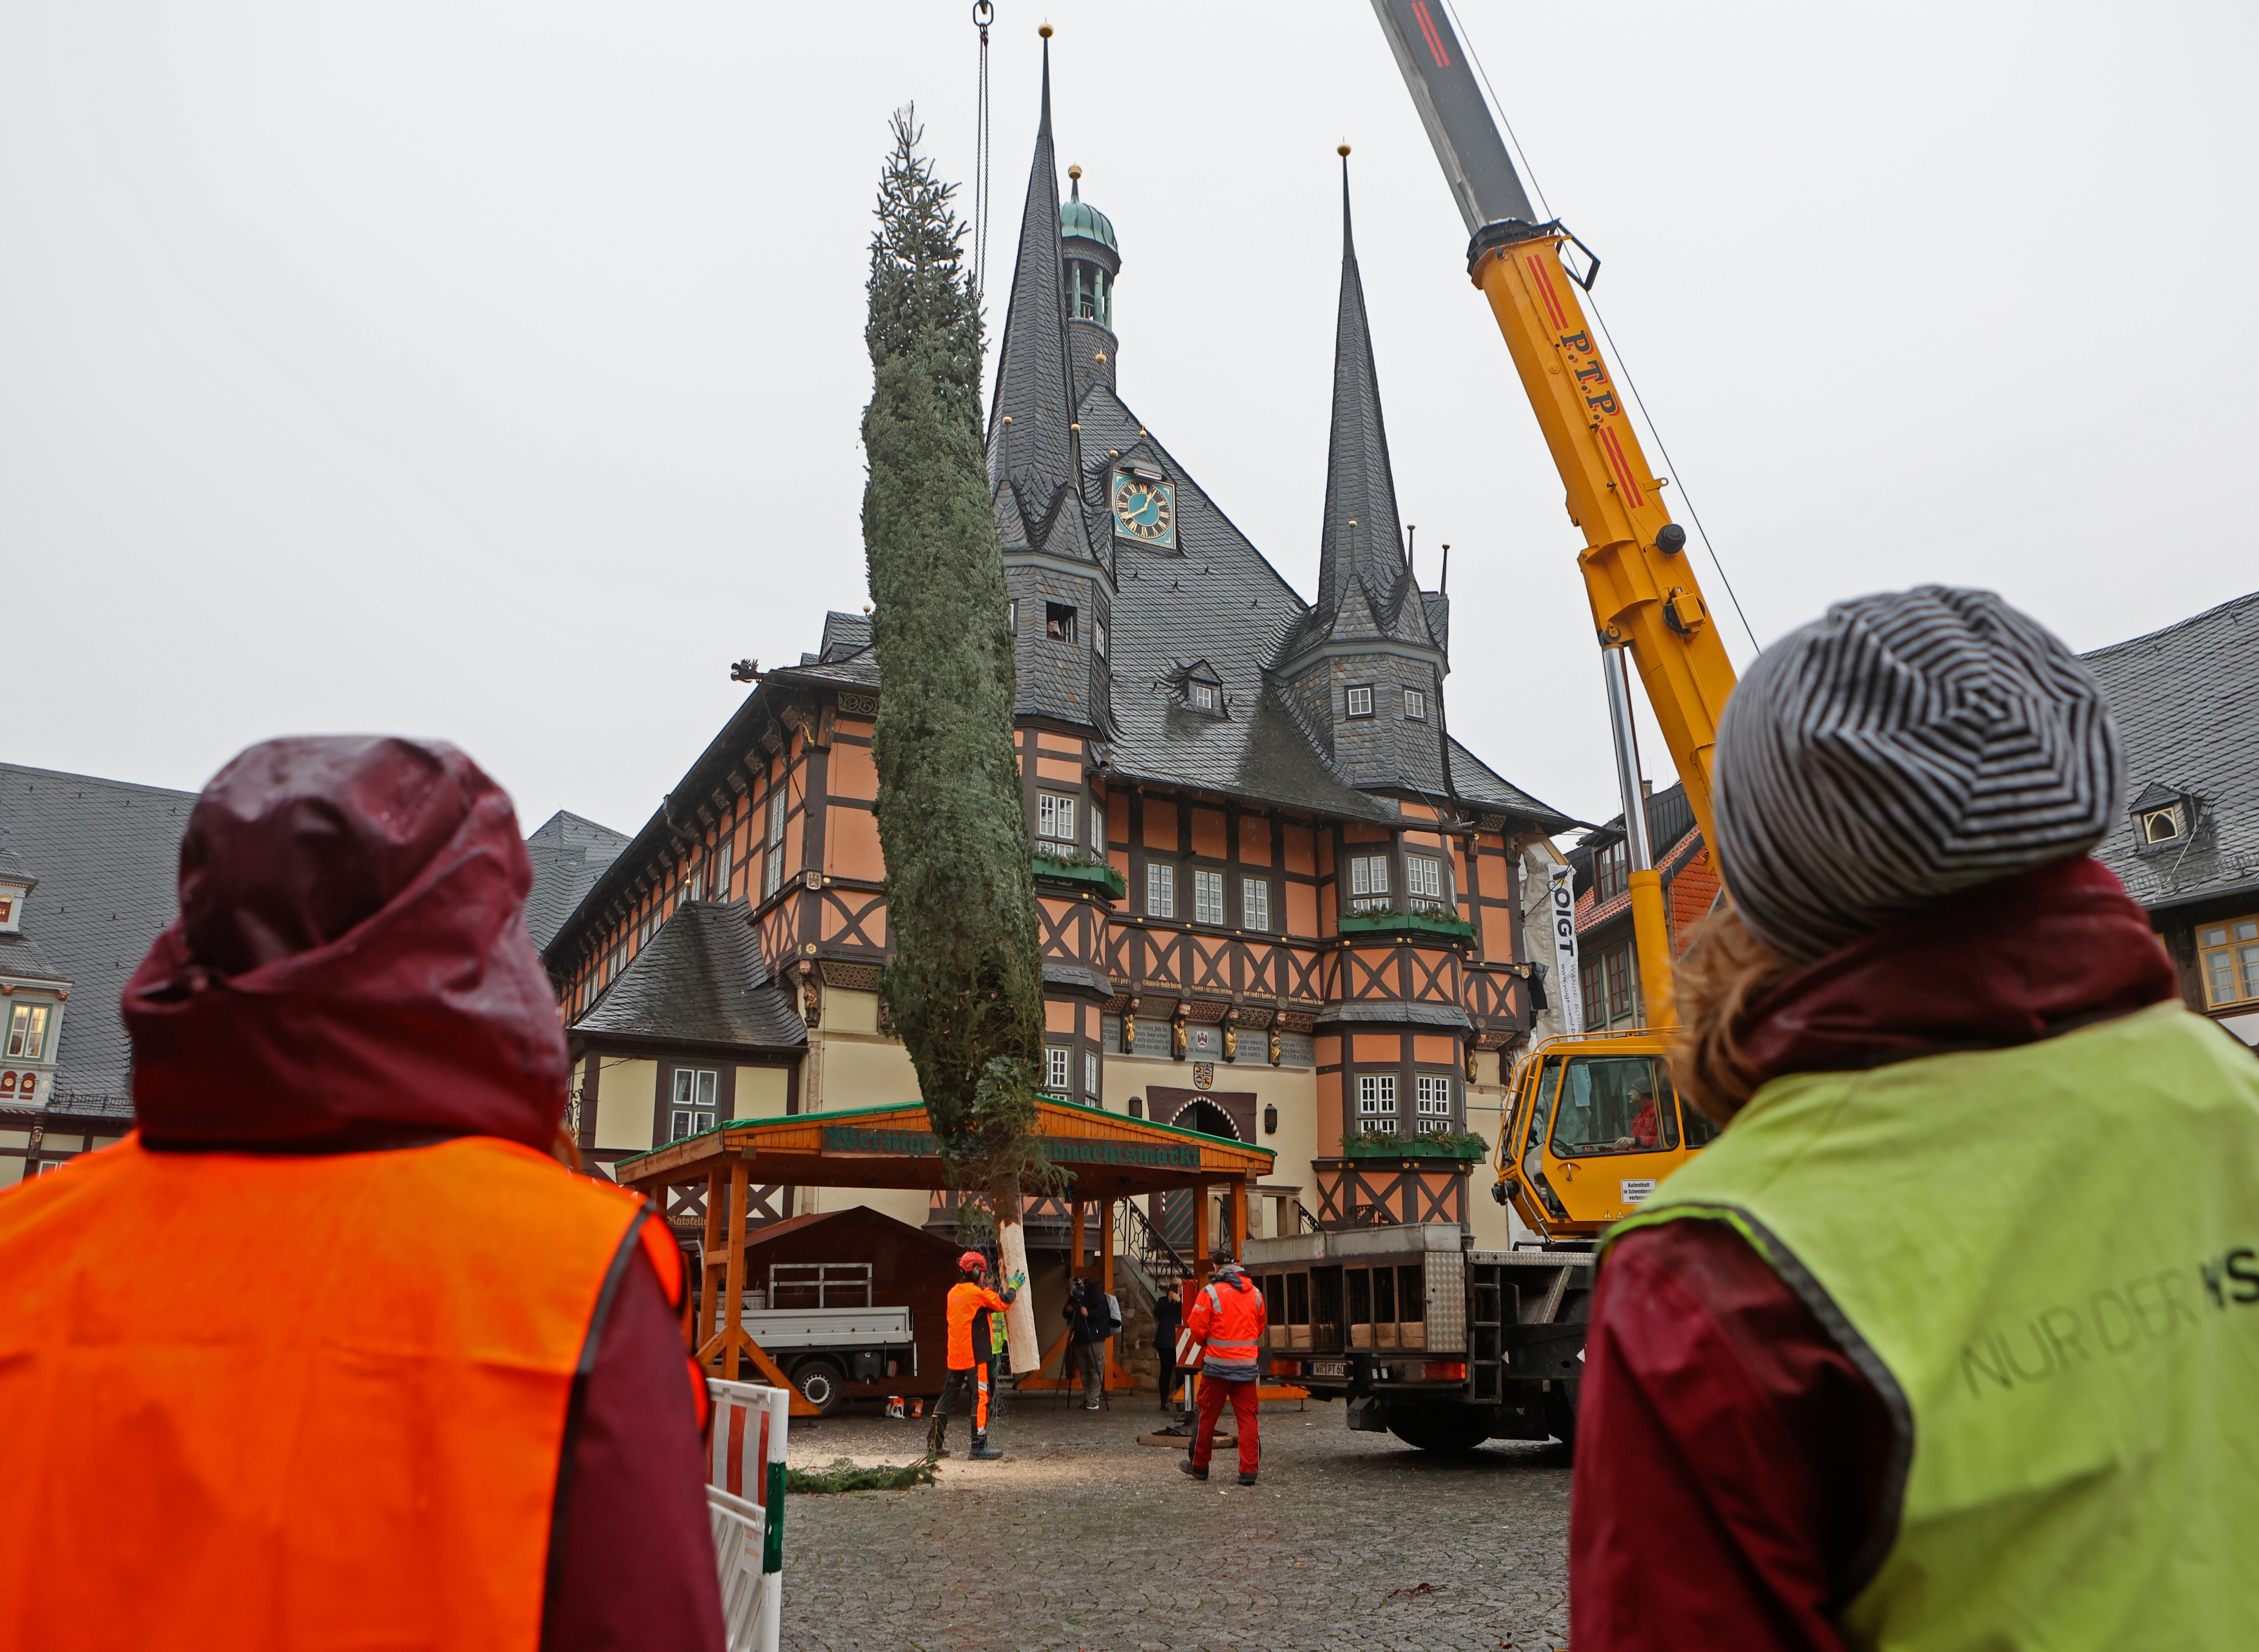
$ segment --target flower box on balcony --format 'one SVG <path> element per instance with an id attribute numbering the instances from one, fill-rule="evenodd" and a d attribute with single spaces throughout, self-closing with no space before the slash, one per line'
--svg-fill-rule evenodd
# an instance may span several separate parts
<path id="1" fill-rule="evenodd" d="M 1345 1134 L 1341 1143 L 1343 1158 L 1419 1158 L 1469 1161 L 1485 1158 L 1489 1151 L 1488 1143 L 1479 1134 L 1431 1133 L 1411 1136 L 1372 1132 Z"/>
<path id="2" fill-rule="evenodd" d="M 1445 913 L 1389 910 L 1359 913 L 1341 917 L 1338 927 L 1343 937 L 1352 939 L 1363 936 L 1393 936 L 1412 932 L 1440 935 L 1460 940 L 1472 940 L 1474 931 L 1471 922 Z"/>
<path id="3" fill-rule="evenodd" d="M 1037 879 L 1077 883 L 1103 889 L 1115 900 L 1126 897 L 1126 880 L 1111 865 L 1085 860 L 1072 860 L 1038 852 L 1032 857 L 1032 872 Z"/>

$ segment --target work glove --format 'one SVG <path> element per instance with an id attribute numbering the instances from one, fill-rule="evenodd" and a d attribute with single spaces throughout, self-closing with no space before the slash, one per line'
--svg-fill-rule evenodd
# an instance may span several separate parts
<path id="1" fill-rule="evenodd" d="M 1013 1287 L 1006 1287 L 999 1293 L 1002 1301 L 1008 1307 L 1014 1304 L 1016 1300 L 1017 1291 Z"/>

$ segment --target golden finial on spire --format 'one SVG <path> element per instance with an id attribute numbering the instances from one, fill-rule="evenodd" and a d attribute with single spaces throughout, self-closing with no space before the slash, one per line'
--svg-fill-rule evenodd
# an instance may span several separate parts
<path id="1" fill-rule="evenodd" d="M 1068 169 L 1068 174 L 1071 180 L 1079 180 L 1082 174 L 1082 170 L 1078 164 L 1071 164 Z"/>
<path id="2" fill-rule="evenodd" d="M 1345 160 L 1351 153 L 1351 146 L 1344 140 L 1337 146 L 1337 154 Z"/>
<path id="3" fill-rule="evenodd" d="M 1046 20 L 1039 25 L 1038 33 L 1040 38 L 1046 40 L 1053 37 L 1053 26 Z"/>

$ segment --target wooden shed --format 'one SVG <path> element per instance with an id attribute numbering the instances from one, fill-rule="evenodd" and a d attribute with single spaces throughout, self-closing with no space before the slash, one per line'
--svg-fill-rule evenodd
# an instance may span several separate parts
<path id="1" fill-rule="evenodd" d="M 937 1396 L 946 1375 L 946 1296 L 958 1278 L 959 1245 L 863 1206 L 841 1211 L 808 1214 L 765 1226 L 747 1235 L 744 1279 L 773 1307 L 791 1307 L 816 1266 L 869 1267 L 869 1307 L 908 1307 L 912 1312 L 917 1372 L 858 1381 L 848 1365 L 839 1391 L 844 1399 L 903 1395 Z M 802 1358 L 778 1349 L 776 1362 L 796 1380 Z"/>

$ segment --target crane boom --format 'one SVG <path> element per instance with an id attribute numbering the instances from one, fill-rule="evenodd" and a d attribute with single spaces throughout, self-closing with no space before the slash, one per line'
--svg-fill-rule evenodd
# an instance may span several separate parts
<path id="1" fill-rule="evenodd" d="M 1661 495 L 1666 481 L 1652 474 L 1580 302 L 1599 266 L 1576 276 L 1562 249 L 1574 239 L 1557 221 L 1538 222 L 1441 0 L 1372 0 L 1469 232 L 1468 273 L 1488 299 L 1564 486 L 1570 516 L 1586 538 L 1579 561 L 1600 643 L 1628 648 L 1707 843 L 1716 844 L 1711 816 L 1712 762 L 1717 723 L 1736 677 L 1685 550 L 1685 531 L 1672 523 Z M 1634 911 L 1651 1023 L 1668 1022 L 1656 989 L 1669 980 L 1669 954 L 1657 874 L 1635 872 Z M 1626 798 L 1627 829 L 1637 799 Z"/>

